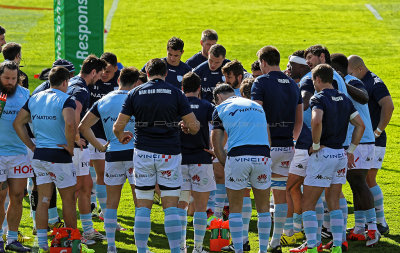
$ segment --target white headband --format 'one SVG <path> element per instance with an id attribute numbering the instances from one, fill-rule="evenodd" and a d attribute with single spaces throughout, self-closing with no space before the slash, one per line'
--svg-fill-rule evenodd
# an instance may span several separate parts
<path id="1" fill-rule="evenodd" d="M 292 62 L 303 65 L 307 65 L 306 60 L 304 58 L 297 56 L 295 56 L 291 55 L 289 59 L 289 62 Z"/>

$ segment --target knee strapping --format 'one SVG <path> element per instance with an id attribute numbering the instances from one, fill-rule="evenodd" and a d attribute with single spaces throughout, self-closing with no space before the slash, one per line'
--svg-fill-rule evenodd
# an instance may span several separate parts
<path id="1" fill-rule="evenodd" d="M 144 190 L 138 189 L 136 188 L 135 190 L 136 198 L 139 199 L 153 200 L 154 198 L 154 189 L 148 190 Z"/>
<path id="2" fill-rule="evenodd" d="M 183 202 L 190 203 L 190 191 L 182 190 L 180 193 L 179 202 Z"/>

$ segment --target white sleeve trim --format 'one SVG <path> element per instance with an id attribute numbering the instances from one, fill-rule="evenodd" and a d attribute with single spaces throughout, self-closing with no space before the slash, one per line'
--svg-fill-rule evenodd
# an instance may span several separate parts
<path id="1" fill-rule="evenodd" d="M 359 112 L 357 111 L 354 112 L 354 113 L 350 115 L 350 120 L 354 119 L 358 114 L 359 116 Z"/>

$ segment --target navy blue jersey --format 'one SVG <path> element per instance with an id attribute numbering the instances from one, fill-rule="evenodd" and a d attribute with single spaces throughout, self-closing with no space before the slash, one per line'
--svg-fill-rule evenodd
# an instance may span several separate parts
<path id="1" fill-rule="evenodd" d="M 50 84 L 49 80 L 47 80 L 41 84 L 37 87 L 35 89 L 32 93 L 32 96 L 35 95 L 35 94 L 48 89 L 50 88 Z"/>
<path id="2" fill-rule="evenodd" d="M 94 104 L 96 102 L 103 97 L 112 91 L 117 90 L 119 86 L 118 85 L 118 80 L 120 73 L 119 69 L 115 73 L 113 78 L 107 82 L 103 82 L 101 79 L 97 81 L 94 85 L 88 86 L 88 87 L 90 91 L 90 106 L 91 108 Z M 94 134 L 97 138 L 106 139 L 102 122 L 98 120 L 91 128 Z"/>
<path id="3" fill-rule="evenodd" d="M 78 76 L 74 76 L 76 77 L 71 78 L 69 84 L 67 92 L 67 94 L 71 95 L 71 98 L 76 101 L 80 102 L 82 106 L 82 110 L 80 115 L 80 119 L 82 119 L 86 113 L 90 106 L 90 91 L 87 85 L 86 86 L 86 82 L 82 77 Z"/>
<path id="4" fill-rule="evenodd" d="M 347 133 L 348 125 L 350 121 L 350 117 L 353 113 L 357 112 L 353 105 L 351 101 L 345 94 L 340 92 L 335 89 L 325 89 L 320 92 L 312 96 L 310 100 L 310 106 L 311 110 L 321 109 L 323 111 L 322 128 L 322 132 L 320 142 L 320 144 L 330 148 L 337 149 L 343 148 L 343 144 L 346 138 Z"/>
<path id="5" fill-rule="evenodd" d="M 207 152 L 203 149 L 209 149 L 210 136 L 208 123 L 212 121 L 212 115 L 215 108 L 212 104 L 207 101 L 203 99 L 201 100 L 196 97 L 187 97 L 191 108 L 197 119 L 200 123 L 201 127 L 199 131 L 196 135 L 192 135 L 181 132 L 182 163 L 183 164 L 211 164 L 212 162 L 211 155 Z"/>
<path id="6" fill-rule="evenodd" d="M 382 80 L 376 75 L 369 71 L 367 73 L 361 80 L 364 84 L 368 93 L 369 97 L 368 105 L 373 129 L 376 129 L 380 121 L 381 109 L 379 102 L 381 99 L 387 96 L 391 96 L 386 86 Z M 375 138 L 375 146 L 386 147 L 386 133 L 387 132 L 383 131 L 379 138 Z"/>
<path id="7" fill-rule="evenodd" d="M 308 150 L 312 145 L 312 137 L 310 128 L 304 123 L 302 129 L 295 146 L 296 149 L 304 149 Z"/>
<path id="8" fill-rule="evenodd" d="M 201 97 L 211 102 L 213 101 L 213 91 L 216 86 L 217 83 L 221 82 L 225 82 L 225 78 L 221 70 L 224 65 L 231 60 L 225 59 L 222 64 L 220 68 L 219 68 L 215 71 L 211 71 L 209 68 L 208 61 L 204 62 L 197 67 L 192 71 L 198 74 L 201 80 Z"/>
<path id="9" fill-rule="evenodd" d="M 180 62 L 178 66 L 173 66 L 168 63 L 166 58 L 163 58 L 167 65 L 167 77 L 166 75 L 165 81 L 169 83 L 174 85 L 177 89 L 182 89 L 182 85 L 181 83 L 184 75 L 192 70 L 190 66 L 185 63 L 181 61 Z M 146 73 L 145 68 L 146 64 L 141 70 L 141 71 Z"/>
<path id="10" fill-rule="evenodd" d="M 135 126 L 136 139 L 135 142 L 135 148 L 141 150 L 160 154 L 175 155 L 181 153 L 181 149 L 179 128 L 178 124 L 182 117 L 192 112 L 188 101 L 183 92 L 172 85 L 160 79 L 155 79 L 141 85 L 130 91 L 123 105 L 121 113 L 130 116 L 134 116 L 136 121 Z"/>
<path id="11" fill-rule="evenodd" d="M 315 93 L 315 90 L 312 79 L 312 73 L 311 71 L 305 75 L 299 82 L 300 90 L 303 91 L 303 90 L 309 92 L 313 94 Z M 333 84 L 332 82 L 332 84 L 335 89 L 338 89 L 338 84 L 336 80 L 335 79 L 339 77 L 338 76 L 334 76 Z M 341 79 L 343 79 L 342 77 Z"/>
<path id="12" fill-rule="evenodd" d="M 208 60 L 208 58 L 203 56 L 201 51 L 195 54 L 186 61 L 186 64 L 190 66 L 193 70 L 195 68 L 204 62 Z"/>
<path id="13" fill-rule="evenodd" d="M 251 100 L 258 100 L 263 102 L 263 107 L 270 130 L 271 138 L 271 147 L 286 147 L 293 146 L 293 135 L 296 113 L 296 109 L 299 104 L 302 104 L 302 98 L 297 84 L 289 77 L 280 71 L 273 71 L 258 77 L 253 84 L 251 91 Z"/>

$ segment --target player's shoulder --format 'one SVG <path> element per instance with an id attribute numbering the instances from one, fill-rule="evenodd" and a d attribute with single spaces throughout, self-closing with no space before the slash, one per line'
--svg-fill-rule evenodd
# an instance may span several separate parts
<path id="1" fill-rule="evenodd" d="M 382 79 L 375 74 L 376 73 L 370 72 L 371 73 L 371 77 L 373 80 L 374 85 L 385 85 Z"/>
<path id="2" fill-rule="evenodd" d="M 198 73 L 196 74 L 200 74 L 208 69 L 209 69 L 208 62 L 209 61 L 206 61 L 202 63 L 195 68 L 194 67 L 193 72 Z"/>
<path id="3" fill-rule="evenodd" d="M 17 92 L 23 96 L 23 97 L 28 98 L 30 97 L 30 91 L 26 88 L 23 87 L 19 85 L 17 85 Z"/>

